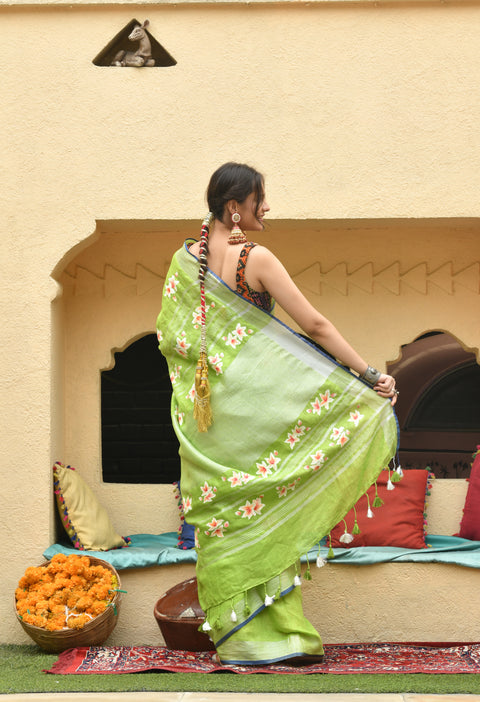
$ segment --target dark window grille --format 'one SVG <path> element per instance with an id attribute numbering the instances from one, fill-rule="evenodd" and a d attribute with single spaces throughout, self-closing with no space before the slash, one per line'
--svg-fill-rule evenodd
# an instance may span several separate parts
<path id="1" fill-rule="evenodd" d="M 480 366 L 473 362 L 448 372 L 436 380 L 428 389 L 414 408 L 406 424 L 405 430 L 460 431 L 480 432 Z"/>
<path id="2" fill-rule="evenodd" d="M 134 342 L 122 352 L 115 353 L 115 366 L 110 370 L 101 372 L 102 466 L 104 483 L 142 483 L 149 484 L 170 483 L 180 478 L 179 444 L 172 427 L 170 415 L 171 385 L 167 364 L 159 350 L 156 334 L 149 334 Z"/>

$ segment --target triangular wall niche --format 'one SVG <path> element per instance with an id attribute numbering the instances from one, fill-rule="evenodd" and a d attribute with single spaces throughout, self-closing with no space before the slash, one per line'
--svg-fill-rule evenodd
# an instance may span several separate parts
<path id="1" fill-rule="evenodd" d="M 134 53 L 138 50 L 140 45 L 139 41 L 131 41 L 129 38 L 136 26 L 143 27 L 143 24 L 135 19 L 132 19 L 104 48 L 93 60 L 93 64 L 97 66 L 115 66 L 115 60 L 121 52 L 127 52 Z M 151 50 L 151 56 L 154 61 L 154 67 L 166 67 L 176 65 L 176 61 L 161 45 L 150 33 L 145 26 L 144 30 L 150 42 Z M 145 66 L 152 65 L 151 63 L 145 63 Z"/>

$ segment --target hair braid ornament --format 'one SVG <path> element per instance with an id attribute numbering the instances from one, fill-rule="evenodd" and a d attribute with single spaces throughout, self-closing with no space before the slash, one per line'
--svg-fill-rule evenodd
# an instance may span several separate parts
<path id="1" fill-rule="evenodd" d="M 209 227 L 213 218 L 213 214 L 209 212 L 202 223 L 199 255 L 200 267 L 198 276 L 200 287 L 201 332 L 199 359 L 197 363 L 195 378 L 194 418 L 197 422 L 199 432 L 206 432 L 213 421 L 210 402 L 210 387 L 208 379 L 208 363 L 206 347 L 206 311 L 205 288 L 205 277 L 208 266 L 207 265 L 208 241 Z"/>

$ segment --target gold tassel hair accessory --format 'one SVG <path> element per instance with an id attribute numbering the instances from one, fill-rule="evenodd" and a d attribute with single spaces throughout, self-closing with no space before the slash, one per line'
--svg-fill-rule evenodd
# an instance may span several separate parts
<path id="1" fill-rule="evenodd" d="M 199 276 L 200 290 L 201 330 L 200 351 L 196 369 L 195 378 L 194 418 L 197 422 L 199 432 L 206 432 L 211 424 L 213 420 L 210 402 L 210 387 L 208 377 L 208 363 L 206 347 L 206 311 L 205 288 L 205 276 L 207 269 L 208 237 L 209 227 L 214 216 L 210 211 L 202 223 L 199 258 L 200 262 Z"/>

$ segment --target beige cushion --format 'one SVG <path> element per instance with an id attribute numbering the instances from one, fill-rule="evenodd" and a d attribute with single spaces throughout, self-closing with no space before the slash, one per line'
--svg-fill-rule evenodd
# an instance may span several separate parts
<path id="1" fill-rule="evenodd" d="M 128 546 L 128 541 L 118 534 L 111 523 L 105 508 L 100 504 L 90 488 L 75 469 L 58 462 L 53 466 L 54 480 L 54 491 L 59 512 L 62 523 L 75 548 L 82 550 L 89 550 L 104 551 L 121 547 Z"/>

